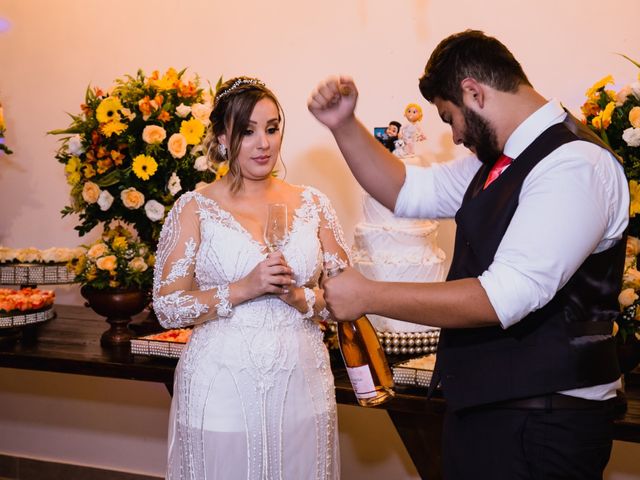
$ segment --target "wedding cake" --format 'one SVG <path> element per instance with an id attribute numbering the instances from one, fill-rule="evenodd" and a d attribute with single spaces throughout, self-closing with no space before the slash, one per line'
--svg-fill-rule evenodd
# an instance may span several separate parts
<path id="1" fill-rule="evenodd" d="M 400 218 L 365 193 L 363 201 L 364 220 L 355 226 L 354 241 L 352 252 L 354 265 L 365 277 L 380 281 L 405 282 L 432 282 L 444 280 L 445 273 L 444 268 L 445 254 L 437 245 L 438 222 L 433 220 Z M 377 331 L 386 352 L 394 354 L 414 354 L 435 352 L 439 335 L 439 329 L 406 322 L 372 314 L 367 316 Z M 422 165 L 421 157 L 409 156 L 400 159 L 406 164 Z"/>

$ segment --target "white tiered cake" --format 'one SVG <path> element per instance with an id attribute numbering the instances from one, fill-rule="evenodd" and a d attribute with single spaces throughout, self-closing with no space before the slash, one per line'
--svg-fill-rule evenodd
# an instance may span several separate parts
<path id="1" fill-rule="evenodd" d="M 354 245 L 352 250 L 354 266 L 366 277 L 374 280 L 406 282 L 432 282 L 444 280 L 444 266 L 445 254 L 437 245 L 438 221 L 399 218 L 371 197 L 365 193 L 363 204 L 364 220 L 355 226 Z M 431 327 L 400 321 L 372 314 L 368 316 L 378 333 L 387 353 L 400 354 L 428 353 L 435 351 L 439 330 Z M 401 158 L 407 164 L 420 164 L 420 159 L 416 156 Z"/>

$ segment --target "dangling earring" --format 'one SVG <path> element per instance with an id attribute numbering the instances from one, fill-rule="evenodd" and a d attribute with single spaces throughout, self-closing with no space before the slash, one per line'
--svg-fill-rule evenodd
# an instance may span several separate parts
<path id="1" fill-rule="evenodd" d="M 219 155 L 224 159 L 226 159 L 227 153 L 227 149 L 225 145 L 221 143 L 217 147 Z"/>

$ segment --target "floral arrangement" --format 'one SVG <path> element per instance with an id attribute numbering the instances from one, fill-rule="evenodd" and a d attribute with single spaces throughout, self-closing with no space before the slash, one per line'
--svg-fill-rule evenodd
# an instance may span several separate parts
<path id="1" fill-rule="evenodd" d="M 83 249 L 79 247 L 74 248 L 54 247 L 42 250 L 32 247 L 16 249 L 0 246 L 0 264 L 25 263 L 34 263 L 53 264 L 66 263 L 83 255 Z"/>
<path id="2" fill-rule="evenodd" d="M 5 145 L 4 140 L 6 129 L 2 104 L 0 102 L 0 151 L 4 152 L 5 154 L 9 154 L 14 153 Z"/>
<path id="3" fill-rule="evenodd" d="M 640 271 L 638 271 L 638 256 L 640 253 L 640 238 L 629 236 L 627 240 L 625 268 L 621 293 L 617 297 L 622 310 L 622 313 L 614 326 L 614 335 L 620 333 L 623 344 L 629 337 L 636 336 L 640 341 L 640 311 L 638 307 L 640 304 Z"/>
<path id="4" fill-rule="evenodd" d="M 155 247 L 166 214 L 178 197 L 186 191 L 193 190 L 199 182 L 212 182 L 216 177 L 216 169 L 210 165 L 203 148 L 202 142 L 212 108 L 212 89 L 201 89 L 199 77 L 186 81 L 183 69 L 180 73 L 171 67 L 163 76 L 156 70 L 148 78 L 140 69 L 136 75 L 117 79 L 113 88 L 107 92 L 97 88 L 87 88 L 80 115 L 71 115 L 72 123 L 67 129 L 49 131 L 49 134 L 64 135 L 55 158 L 64 165 L 67 182 L 71 187 L 71 203 L 62 210 L 62 216 L 74 213 L 79 214 L 80 223 L 76 228 L 82 236 L 101 223 L 107 226 L 114 220 L 120 220 L 132 226 L 143 241 Z"/>
<path id="5" fill-rule="evenodd" d="M 640 162 L 640 72 L 636 81 L 623 87 L 618 91 L 607 89 L 607 85 L 615 83 L 613 78 L 610 74 L 594 84 L 586 93 L 587 100 L 581 108 L 586 125 L 617 153 L 623 163 L 625 174 L 629 183 L 631 199 L 625 266 L 622 289 L 618 299 L 622 312 L 614 326 L 614 335 L 619 333 L 624 344 L 628 338 L 635 336 L 640 340 L 640 274 L 638 267 L 638 256 L 640 252 Z M 623 55 L 628 60 L 640 69 L 640 64 Z"/>
<path id="6" fill-rule="evenodd" d="M 55 293 L 51 290 L 42 290 L 34 288 L 23 288 L 19 290 L 9 289 L 0 289 L 0 314 L 4 315 L 25 312 L 34 311 L 49 307 L 54 303 Z"/>
<path id="7" fill-rule="evenodd" d="M 613 77 L 609 75 L 600 80 L 587 90 L 586 94 L 587 100 L 581 108 L 586 124 L 608 145 L 616 152 L 623 161 L 625 173 L 629 182 L 631 196 L 630 219 L 628 234 L 640 238 L 640 191 L 640 72 L 637 81 L 625 86 L 617 92 L 606 88 L 610 84 L 614 83 Z M 640 64 L 630 59 L 625 57 L 639 68 Z"/>
<path id="8" fill-rule="evenodd" d="M 107 228 L 99 239 L 89 245 L 84 245 L 85 252 L 82 256 L 69 262 L 68 267 L 76 273 L 76 281 L 92 288 L 100 290 L 109 289 L 135 289 L 150 290 L 153 280 L 153 268 L 155 261 L 154 255 L 148 245 L 138 240 L 121 224 L 113 228 Z"/>

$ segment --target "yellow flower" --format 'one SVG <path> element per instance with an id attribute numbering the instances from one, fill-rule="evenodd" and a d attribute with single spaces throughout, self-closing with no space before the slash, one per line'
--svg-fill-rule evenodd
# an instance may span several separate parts
<path id="1" fill-rule="evenodd" d="M 67 176 L 67 183 L 71 185 L 75 185 L 79 183 L 81 180 L 81 174 L 78 172 L 73 172 Z"/>
<path id="2" fill-rule="evenodd" d="M 114 250 L 118 249 L 123 250 L 127 248 L 127 240 L 125 237 L 121 236 L 116 236 L 113 241 L 111 245 Z"/>
<path id="3" fill-rule="evenodd" d="M 216 170 L 216 180 L 218 180 L 228 173 L 229 169 L 229 167 L 228 162 L 222 162 L 218 167 Z"/>
<path id="4" fill-rule="evenodd" d="M 158 167 L 158 165 L 156 161 L 153 157 L 142 154 L 135 157 L 133 161 L 132 168 L 135 175 L 139 178 L 146 181 L 152 176 L 154 175 Z"/>
<path id="5" fill-rule="evenodd" d="M 5 130 L 5 125 L 3 111 L 3 109 L 0 105 L 0 132 L 1 132 Z"/>
<path id="6" fill-rule="evenodd" d="M 114 134 L 118 135 L 127 129 L 127 125 L 121 122 L 117 121 L 113 121 L 104 123 L 100 126 L 100 130 L 106 137 L 110 137 Z"/>
<path id="7" fill-rule="evenodd" d="M 96 119 L 101 123 L 105 123 L 113 121 L 119 121 L 121 117 L 119 112 L 122 108 L 122 105 L 120 101 L 117 97 L 107 97 L 99 104 L 96 110 Z"/>
<path id="8" fill-rule="evenodd" d="M 121 283 L 116 280 L 110 280 L 109 283 L 109 287 L 112 288 L 117 288 L 120 284 Z"/>
<path id="9" fill-rule="evenodd" d="M 177 71 L 173 68 L 169 68 L 162 78 L 158 79 L 153 79 L 153 76 L 158 76 L 156 71 L 148 83 L 160 90 L 168 90 L 174 88 L 179 80 Z"/>
<path id="10" fill-rule="evenodd" d="M 607 129 L 611 123 L 611 117 L 613 112 L 615 108 L 615 101 L 614 103 L 613 101 L 608 103 L 601 115 L 602 115 L 602 128 Z"/>
<path id="11" fill-rule="evenodd" d="M 76 172 L 79 168 L 81 164 L 81 160 L 77 157 L 76 156 L 72 156 L 69 160 L 65 166 L 65 171 L 68 175 L 69 174 Z"/>
<path id="12" fill-rule="evenodd" d="M 616 336 L 619 330 L 619 326 L 618 326 L 617 322 L 614 321 L 613 324 L 612 336 Z"/>
<path id="13" fill-rule="evenodd" d="M 117 266 L 117 259 L 115 255 L 108 255 L 100 258 L 96 261 L 96 265 L 98 269 L 109 271 L 114 271 Z"/>
<path id="14" fill-rule="evenodd" d="M 636 214 L 640 213 L 640 184 L 635 180 L 630 180 L 629 185 L 631 198 L 630 205 L 630 214 L 629 214 L 632 219 Z"/>
<path id="15" fill-rule="evenodd" d="M 97 270 L 95 266 L 91 266 L 88 270 L 86 274 L 86 279 L 89 281 L 95 280 L 97 277 Z"/>
<path id="16" fill-rule="evenodd" d="M 596 95 L 600 89 L 604 88 L 608 84 L 613 84 L 614 80 L 611 75 L 607 75 L 607 76 L 603 78 L 594 84 L 591 88 L 587 90 L 586 94 L 585 94 L 588 99 Z"/>
<path id="17" fill-rule="evenodd" d="M 629 112 L 628 118 L 630 123 L 632 127 L 636 128 L 640 128 L 640 106 L 634 106 Z"/>
<path id="18" fill-rule="evenodd" d="M 199 143 L 205 131 L 205 127 L 203 123 L 199 120 L 195 118 L 187 121 L 182 121 L 180 129 L 180 133 L 186 138 L 187 144 L 191 145 L 195 145 Z"/>
<path id="19" fill-rule="evenodd" d="M 83 167 L 83 170 L 85 178 L 89 179 L 96 175 L 96 172 L 92 165 L 87 165 Z"/>

